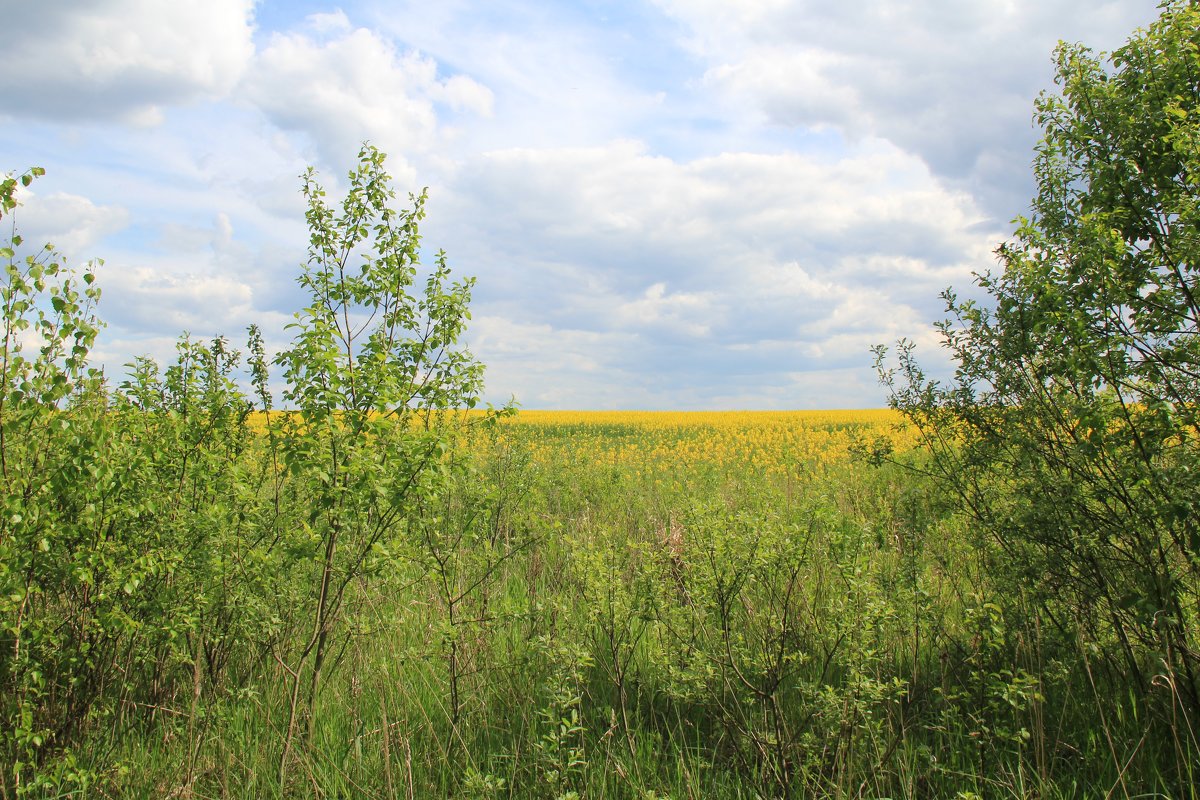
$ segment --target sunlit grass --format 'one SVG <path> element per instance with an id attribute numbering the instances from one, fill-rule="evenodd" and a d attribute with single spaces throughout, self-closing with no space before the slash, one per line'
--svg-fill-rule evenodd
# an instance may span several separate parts
<path id="1" fill-rule="evenodd" d="M 1081 684 L 1064 670 L 1040 677 L 1044 632 L 1034 626 L 1009 636 L 1000 610 L 1008 591 L 983 570 L 961 521 L 943 512 L 915 473 L 893 465 L 874 468 L 853 456 L 885 439 L 898 454 L 916 447 L 914 432 L 891 410 L 728 412 L 523 411 L 482 426 L 483 412 L 450 412 L 463 424 L 456 454 L 471 463 L 391 546 L 395 560 L 388 578 L 353 590 L 353 619 L 336 667 L 314 709 L 313 738 L 301 741 L 285 786 L 276 778 L 288 708 L 285 662 L 266 658 L 247 666 L 248 683 L 234 692 L 205 698 L 198 718 L 185 702 L 145 739 L 124 739 L 114 760 L 127 772 L 106 782 L 126 796 L 311 797 L 751 798 L 756 797 L 1075 797 L 1085 788 L 1114 786 L 1124 765 L 1095 734 L 1094 707 L 1078 701 Z M 1145 741 L 1136 719 L 1114 733 L 1139 748 L 1123 780 L 1147 795 L 1175 785 L 1192 754 Z M 267 419 L 259 413 L 250 426 L 262 433 Z"/>

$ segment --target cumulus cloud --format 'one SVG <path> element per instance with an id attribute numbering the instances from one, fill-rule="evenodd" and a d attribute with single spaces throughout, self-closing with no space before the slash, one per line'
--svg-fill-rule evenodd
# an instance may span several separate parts
<path id="1" fill-rule="evenodd" d="M 649 287 L 640 297 L 619 304 L 614 315 L 614 320 L 619 326 L 647 330 L 660 330 L 669 335 L 675 335 L 693 339 L 701 339 L 710 334 L 714 300 L 710 293 L 688 292 L 668 294 L 665 282 L 658 282 Z"/>
<path id="2" fill-rule="evenodd" d="M 57 250 L 73 260 L 83 260 L 104 255 L 93 251 L 98 242 L 108 235 L 121 230 L 129 224 L 129 213 L 125 208 L 114 205 L 98 205 L 87 197 L 58 191 L 44 195 L 25 189 L 19 196 L 21 205 L 14 214 L 18 231 L 27 247 L 39 247 L 52 243 Z"/>
<path id="3" fill-rule="evenodd" d="M 436 3 L 399 0 L 374 14 L 373 24 L 396 39 L 416 46 L 442 64 L 487 86 L 496 113 L 483 124 L 461 125 L 461 138 L 477 147 L 550 147 L 596 145 L 630 134 L 630 128 L 649 123 L 662 112 L 663 86 L 673 82 L 669 57 L 656 28 L 662 16 L 653 8 L 636 3 L 581 4 L 547 3 L 542 0 L 491 0 L 485 3 L 444 0 Z"/>
<path id="4" fill-rule="evenodd" d="M 97 351 L 97 358 L 107 363 L 114 375 L 132 355 L 150 354 L 159 359 L 163 351 L 162 345 L 186 332 L 202 340 L 221 335 L 240 343 L 248 325 L 255 322 L 263 329 L 269 345 L 277 345 L 286 338 L 284 327 L 300 304 L 293 281 L 299 253 L 282 253 L 270 246 L 250 245 L 241 239 L 227 211 L 217 210 L 207 224 L 172 222 L 140 228 L 139 237 L 149 243 L 132 248 L 120 240 L 97 275 L 104 295 L 100 311 L 108 326 L 104 343 Z"/>
<path id="5" fill-rule="evenodd" d="M 49 239 L 83 257 L 105 256 L 103 313 L 112 324 L 99 351 L 107 361 L 148 349 L 161 357 L 179 332 L 235 335 L 251 320 L 265 324 L 270 344 L 284 340 L 283 324 L 305 298 L 293 281 L 307 241 L 296 175 L 315 161 L 332 198 L 359 143 L 368 138 L 388 153 L 399 190 L 432 186 L 423 235 L 429 249 L 445 247 L 457 272 L 478 275 L 470 344 L 488 366 L 493 401 L 514 393 L 531 407 L 782 407 L 880 404 L 867 348 L 902 337 L 916 340 L 935 369 L 938 292 L 950 284 L 969 294 L 970 272 L 993 265 L 992 249 L 1029 198 L 1032 98 L 1050 79 L 1049 52 L 1058 37 L 1111 47 L 1154 15 L 1153 0 L 982 0 L 978 2 L 854 0 L 837 5 L 808 0 L 657 0 L 649 4 L 547 4 L 534 1 L 350 3 L 307 16 L 293 4 L 229 0 L 63 0 L 37 3 L 0 0 L 14 36 L 0 87 L 0 113 L 26 117 L 3 134 L 13 165 L 42 164 L 52 172 L 20 214 L 27 237 Z"/>
<path id="6" fill-rule="evenodd" d="M 394 161 L 429 150 L 437 141 L 440 130 L 438 107 L 485 117 L 492 113 L 492 94 L 486 87 L 463 75 L 440 78 L 436 61 L 415 51 L 400 51 L 391 40 L 368 28 L 354 28 L 343 13 L 309 16 L 307 28 L 271 35 L 246 76 L 239 92 L 242 99 L 261 110 L 276 126 L 311 135 L 326 164 L 343 165 L 366 139 L 393 154 Z"/>
<path id="7" fill-rule="evenodd" d="M 944 188 L 919 160 L 884 142 L 869 142 L 844 159 L 796 154 L 729 153 L 684 162 L 649 153 L 636 141 L 619 141 L 597 148 L 517 149 L 492 152 L 467 163 L 458 174 L 446 212 L 473 225 L 473 229 L 502 240 L 498 254 L 536 250 L 540 258 L 604 268 L 589 271 L 598 286 L 641 292 L 657 280 L 639 281 L 640 270 L 649 264 L 655 275 L 692 290 L 726 274 L 734 261 L 755 253 L 777 261 L 801 261 L 808 268 L 827 269 L 833 254 L 901 254 L 937 267 L 961 265 L 964 242 L 977 242 L 979 235 L 968 230 L 982 219 L 970 196 Z M 521 234 L 536 229 L 538 238 L 524 245 Z"/>
<path id="8" fill-rule="evenodd" d="M 684 42 L 705 64 L 701 82 L 720 93 L 733 108 L 752 109 L 778 125 L 796 128 L 832 127 L 853 138 L 880 137 L 922 157 L 936 174 L 976 193 L 992 213 L 1006 221 L 1026 207 L 1031 185 L 1028 166 L 1036 133 L 1031 126 L 1032 99 L 1051 82 L 1051 52 L 1058 39 L 1079 40 L 1105 50 L 1120 45 L 1132 29 L 1156 16 L 1154 0 L 1096 2 L 1084 8 L 1071 0 L 986 0 L 967 4 L 952 0 L 918 3 L 865 0 L 836 4 L 805 0 L 766 0 L 734 4 L 711 0 L 657 0 L 658 6 L 684 24 Z"/>
<path id="9" fill-rule="evenodd" d="M 93 119 L 120 119 L 139 125 L 153 125 L 161 120 L 161 107 L 225 94 L 233 87 L 253 54 L 252 23 L 254 0 L 173 0 L 167 4 L 156 0 L 58 0 L 51 2 L 2 1 L 0 7 L 7 31 L 5 69 L 0 72 L 0 114 L 70 120 Z"/>
<path id="10" fill-rule="evenodd" d="M 176 272 L 157 267 L 141 266 L 114 270 L 104 276 L 106 299 L 110 308 L 117 307 L 114 322 L 124 327 L 167 335 L 189 331 L 204 335 L 237 334 L 248 319 L 252 319 L 253 291 L 248 283 L 231 274 L 214 274 L 212 270 Z"/>
<path id="11" fill-rule="evenodd" d="M 489 394 L 494 402 L 503 402 L 513 395 L 527 408 L 604 408 L 629 403 L 637 385 L 637 375 L 622 363 L 622 355 L 637 347 L 637 339 L 630 334 L 618 332 L 609 333 L 557 328 L 544 323 L 532 323 L 484 313 L 476 315 L 471 327 L 470 348 L 486 365 Z"/>
<path id="12" fill-rule="evenodd" d="M 572 383 L 608 397 L 593 374 L 619 382 L 625 396 L 647 404 L 670 396 L 735 400 L 721 390 L 721 381 L 733 380 L 748 394 L 773 391 L 781 375 L 856 369 L 855 386 L 867 379 L 870 345 L 900 337 L 925 338 L 940 310 L 937 293 L 947 285 L 969 283 L 970 271 L 988 266 L 998 233 L 976 230 L 981 214 L 968 195 L 946 189 L 920 160 L 885 142 L 868 142 L 844 158 L 738 153 L 681 162 L 652 154 L 631 140 L 602 147 L 496 151 L 465 165 L 442 209 L 471 232 L 436 223 L 432 239 L 473 242 L 450 250 L 453 264 L 480 277 L 477 299 L 488 322 L 482 348 L 492 369 L 489 383 L 501 395 L 512 393 L 540 404 L 561 402 L 542 395 L 544 363 L 533 364 L 496 344 L 500 318 L 520 318 L 524 325 L 507 332 L 546 351 L 571 347 L 570 369 Z M 536 227 L 536 239 L 522 234 Z M 519 199 L 508 195 L 519 184 Z"/>

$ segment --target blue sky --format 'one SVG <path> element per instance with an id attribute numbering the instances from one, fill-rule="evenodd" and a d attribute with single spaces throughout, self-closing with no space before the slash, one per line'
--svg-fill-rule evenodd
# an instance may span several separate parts
<path id="1" fill-rule="evenodd" d="M 947 285 L 970 295 L 971 273 L 993 267 L 993 252 L 1031 197 L 1032 102 L 1051 82 L 1051 50 L 1060 38 L 1109 51 L 1157 16 L 1154 0 L 846 0 L 672 0 L 564 2 L 493 0 L 322 3 L 239 0 L 0 0 L 0 22 L 10 35 L 0 90 L 0 172 L 40 165 L 49 173 L 26 192 L 16 222 L 28 240 L 53 241 L 75 264 L 102 257 L 104 332 L 94 354 L 116 375 L 135 354 L 167 359 L 180 332 L 240 340 L 250 322 L 260 323 L 275 348 L 303 297 L 293 282 L 307 247 L 298 175 L 312 164 L 335 195 L 363 139 L 384 149 L 401 192 L 430 187 L 424 243 L 447 251 L 454 271 L 477 278 L 469 347 L 488 366 L 487 399 L 532 408 L 817 408 L 881 406 L 886 400 L 872 373 L 869 346 L 908 337 L 934 371 L 946 368 L 933 327 Z"/>

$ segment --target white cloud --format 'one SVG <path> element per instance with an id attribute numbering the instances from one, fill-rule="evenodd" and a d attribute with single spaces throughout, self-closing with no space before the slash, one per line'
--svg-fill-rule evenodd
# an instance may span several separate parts
<path id="1" fill-rule="evenodd" d="M 614 321 L 622 327 L 628 326 L 638 329 L 661 329 L 669 332 L 699 339 L 705 337 L 710 333 L 713 298 L 706 293 L 684 292 L 668 294 L 666 284 L 658 282 L 649 287 L 641 297 L 619 304 L 614 315 Z"/>
<path id="2" fill-rule="evenodd" d="M 393 156 L 393 167 L 398 169 L 404 160 L 431 149 L 439 141 L 438 105 L 484 116 L 491 114 L 492 92 L 463 74 L 439 79 L 437 62 L 415 51 L 401 52 L 390 40 L 367 28 L 351 28 L 344 15 L 320 15 L 309 22 L 312 33 L 301 31 L 272 34 L 245 77 L 240 93 L 243 100 L 260 109 L 273 123 L 286 130 L 302 131 L 313 138 L 325 164 L 342 165 L 354 156 L 363 140 L 369 140 Z"/>
<path id="3" fill-rule="evenodd" d="M 483 125 L 476 119 L 456 130 L 455 155 L 494 148 L 595 146 L 633 133 L 664 115 L 665 87 L 674 86 L 673 79 L 658 70 L 669 65 L 668 43 L 658 38 L 648 18 L 662 19 L 655 9 L 637 4 L 599 4 L 546 3 L 542 0 L 491 0 L 485 3 L 444 0 L 435 3 L 400 0 L 375 9 L 372 21 L 376 28 L 432 57 L 452 72 L 467 75 L 490 91 L 492 114 Z M 635 60 L 644 60 L 648 67 L 639 73 L 634 67 Z"/>
<path id="4" fill-rule="evenodd" d="M 618 141 L 602 147 L 495 151 L 463 165 L 433 224 L 432 242 L 450 241 L 451 264 L 480 278 L 476 296 L 489 334 L 479 351 L 489 365 L 489 383 L 498 398 L 514 393 L 529 404 L 572 405 L 567 396 L 624 397 L 627 404 L 664 404 L 673 391 L 681 404 L 701 405 L 720 396 L 736 407 L 735 396 L 724 394 L 721 381 L 735 381 L 749 395 L 774 392 L 780 374 L 819 372 L 840 375 L 853 364 L 868 371 L 870 345 L 903 337 L 927 339 L 940 309 L 937 293 L 947 285 L 969 283 L 970 271 L 987 267 L 998 234 L 975 230 L 981 215 L 969 196 L 946 189 L 920 160 L 884 142 L 866 142 L 843 158 L 735 153 L 683 162 L 650 154 L 636 141 Z M 537 360 L 496 344 L 500 318 L 523 321 L 506 332 L 543 355 L 570 347 L 570 359 Z M 553 398 L 543 391 L 549 374 L 560 374 Z M 616 382 L 620 390 L 600 387 L 605 380 Z"/>
<path id="5" fill-rule="evenodd" d="M 456 75 L 440 83 L 432 83 L 430 87 L 430 97 L 444 103 L 454 110 L 465 111 L 484 117 L 493 116 L 493 94 L 488 88 L 465 76 Z"/>
<path id="6" fill-rule="evenodd" d="M 132 355 L 159 351 L 161 342 L 186 332 L 203 339 L 224 335 L 239 343 L 249 323 L 258 323 L 271 346 L 277 346 L 286 335 L 283 329 L 298 306 L 293 280 L 300 253 L 281 254 L 269 244 L 252 247 L 240 239 L 228 212 L 218 209 L 208 224 L 165 223 L 157 227 L 157 237 L 148 248 L 117 248 L 97 274 L 103 293 L 101 315 L 109 327 L 97 357 L 115 369 Z M 117 340 L 126 348 L 123 355 L 114 355 Z"/>
<path id="7" fill-rule="evenodd" d="M 115 319 L 122 327 L 168 334 L 189 331 L 205 336 L 239 333 L 249 319 L 253 319 L 253 288 L 233 274 L 215 273 L 211 270 L 179 272 L 153 267 L 126 267 L 118 270 L 106 271 L 103 278 L 107 304 L 120 307 Z"/>
<path id="8" fill-rule="evenodd" d="M 744 58 L 732 63 L 722 63 L 709 69 L 703 77 L 707 85 L 737 95 L 755 98 L 767 113 L 781 123 L 795 125 L 804 124 L 815 127 L 827 125 L 848 126 L 867 115 L 861 104 L 857 87 L 837 83 L 827 77 L 829 73 L 843 67 L 849 59 L 845 55 L 820 49 L 797 50 L 784 47 L 765 47 L 746 54 Z"/>
<path id="9" fill-rule="evenodd" d="M 283 339 L 282 325 L 305 298 L 293 281 L 307 241 L 296 175 L 315 161 L 333 198 L 362 139 L 389 151 L 398 190 L 432 186 L 424 239 L 429 250 L 445 246 L 456 272 L 478 275 L 470 343 L 487 365 L 493 401 L 514 392 L 530 407 L 772 407 L 880 404 L 867 348 L 902 337 L 918 340 L 931 368 L 944 367 L 930 322 L 942 315 L 938 292 L 950 284 L 970 294 L 970 272 L 993 265 L 991 250 L 1030 195 L 1031 99 L 1050 77 L 1049 50 L 1059 36 L 1110 48 L 1153 15 L 1153 0 L 980 0 L 847 0 L 656 0 L 656 4 L 548 4 L 532 0 L 367 3 L 351 0 L 309 16 L 283 0 L 161 3 L 147 0 L 0 1 L 3 19 L 16 32 L 0 81 L 0 113 L 27 116 L 0 136 L 14 168 L 37 163 L 50 170 L 18 220 L 26 232 L 87 256 L 104 256 L 102 314 L 112 323 L 97 351 L 114 364 L 148 348 L 161 358 L 179 331 L 237 336 L 248 321 L 264 323 L 271 346 Z"/>
<path id="10" fill-rule="evenodd" d="M 311 29 L 318 33 L 346 33 L 353 30 L 353 26 L 348 17 L 342 9 L 338 8 L 332 13 L 315 13 L 308 16 L 306 21 Z"/>
<path id="11" fill-rule="evenodd" d="M 106 236 L 121 230 L 129 224 L 129 213 L 125 208 L 113 205 L 98 205 L 83 196 L 62 192 L 55 192 L 43 195 L 27 189 L 19 194 L 21 205 L 14 213 L 18 231 L 27 247 L 37 248 L 49 243 L 72 260 L 84 260 L 101 255 L 93 251 L 97 243 Z"/>
<path id="12" fill-rule="evenodd" d="M 1028 164 L 1035 133 L 1030 124 L 1033 97 L 1051 82 L 1051 52 L 1058 39 L 1081 40 L 1105 50 L 1120 45 L 1134 27 L 1155 17 L 1154 1 L 1082 3 L 1072 0 L 986 0 L 969 3 L 952 0 L 918 3 L 865 0 L 836 4 L 808 0 L 725 3 L 718 0 L 657 0 L 659 7 L 685 25 L 684 43 L 705 63 L 702 81 L 722 95 L 729 115 L 755 112 L 774 124 L 803 129 L 832 126 L 851 138 L 880 137 L 922 157 L 938 175 L 971 189 L 1004 222 L 1026 207 L 1029 190 Z"/>
<path id="13" fill-rule="evenodd" d="M 153 125 L 162 119 L 159 107 L 224 95 L 236 82 L 253 53 L 252 30 L 253 0 L 76 0 L 48 2 L 2 1 L 0 7 L 7 31 L 5 69 L 0 72 L 0 114 L 69 119 L 124 119 L 138 125 Z"/>
<path id="14" fill-rule="evenodd" d="M 605 334 L 574 329 L 558 329 L 546 324 L 521 322 L 502 316 L 477 314 L 472 324 L 469 337 L 470 350 L 488 366 L 486 376 L 491 401 L 501 403 L 513 396 L 524 406 L 530 408 L 598 408 L 631 407 L 639 390 L 635 373 L 621 366 L 621 356 L 637 346 L 636 338 L 629 334 L 617 333 Z"/>
<path id="15" fill-rule="evenodd" d="M 597 148 L 526 149 L 491 152 L 465 164 L 457 174 L 443 211 L 470 224 L 477 235 L 504 239 L 502 248 L 483 248 L 490 254 L 529 255 L 592 267 L 598 285 L 640 292 L 657 281 L 640 277 L 644 266 L 686 290 L 728 274 L 730 263 L 751 257 L 803 263 L 806 269 L 832 269 L 828 254 L 897 254 L 936 264 L 962 260 L 962 251 L 982 237 L 968 230 L 982 218 L 967 195 L 945 189 L 919 160 L 883 142 L 866 143 L 847 158 L 812 157 L 797 153 L 766 154 L 734 153 L 682 162 L 647 153 L 637 142 L 621 141 Z M 537 239 L 525 244 L 521 233 L 536 230 Z"/>
<path id="16" fill-rule="evenodd" d="M 219 211 L 210 226 L 187 225 L 180 223 L 167 223 L 162 226 L 160 236 L 156 244 L 160 249 L 177 255 L 208 252 L 220 254 L 230 251 L 234 246 L 232 222 L 226 212 Z"/>

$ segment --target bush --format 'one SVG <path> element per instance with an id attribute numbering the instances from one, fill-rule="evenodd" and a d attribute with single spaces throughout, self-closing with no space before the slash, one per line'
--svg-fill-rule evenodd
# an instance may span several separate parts
<path id="1" fill-rule="evenodd" d="M 1014 239 L 998 249 L 1001 270 L 977 277 L 990 302 L 983 305 L 945 293 L 950 318 L 941 331 L 957 369 L 950 383 L 930 381 L 904 343 L 897 364 L 889 367 L 880 348 L 880 370 L 893 404 L 920 427 L 933 453 L 932 468 L 972 520 L 1015 602 L 1064 633 L 1065 643 L 1077 646 L 1092 687 L 1109 680 L 1108 695 L 1132 695 L 1143 711 L 1154 710 L 1196 748 L 1176 714 L 1194 721 L 1200 713 L 1200 428 L 1200 288 L 1196 281 L 1200 245 L 1200 7 L 1175 0 L 1163 4 L 1161 19 L 1103 60 L 1080 45 L 1059 44 L 1056 54 L 1058 94 L 1043 94 L 1035 109 L 1044 133 L 1033 164 L 1038 187 L 1029 218 L 1020 218 Z"/>

